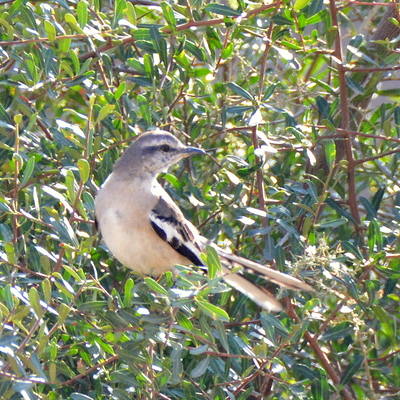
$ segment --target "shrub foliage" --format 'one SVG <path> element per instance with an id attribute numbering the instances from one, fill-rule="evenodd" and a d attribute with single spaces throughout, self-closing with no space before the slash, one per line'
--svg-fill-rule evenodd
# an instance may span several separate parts
<path id="1" fill-rule="evenodd" d="M 398 63 L 399 16 L 396 2 L 374 3 L 353 1 L 283 0 L 267 3 L 243 0 L 213 3 L 209 1 L 91 0 L 46 2 L 19 0 L 0 4 L 0 256 L 0 398 L 5 399 L 81 400 L 92 399 L 369 399 L 396 398 L 400 392 L 399 320 L 399 163 L 400 121 L 399 90 L 395 80 Z M 211 251 L 205 255 L 209 273 L 181 266 L 176 277 L 170 272 L 157 279 L 139 277 L 116 262 L 94 230 L 94 196 L 121 153 L 137 134 L 153 128 L 167 129 L 184 141 L 206 149 L 210 157 L 187 161 L 162 177 L 165 187 L 203 234 L 238 254 L 302 278 L 315 288 L 315 293 L 293 293 L 255 279 L 279 297 L 286 309 L 276 315 L 261 310 L 215 276 L 218 262 Z"/>

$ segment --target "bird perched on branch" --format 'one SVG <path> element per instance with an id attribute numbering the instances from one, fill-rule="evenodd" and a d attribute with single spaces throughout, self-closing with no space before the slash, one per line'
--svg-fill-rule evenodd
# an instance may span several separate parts
<path id="1" fill-rule="evenodd" d="M 98 226 L 106 244 L 115 257 L 124 265 L 136 271 L 156 277 L 165 272 L 174 269 L 175 264 L 203 266 L 200 255 L 209 243 L 207 239 L 201 236 L 193 224 L 186 219 L 180 209 L 156 180 L 158 174 L 185 157 L 206 154 L 202 149 L 186 146 L 171 134 L 164 131 L 150 131 L 139 136 L 123 154 L 115 165 L 112 173 L 105 182 L 95 199 L 95 213 Z M 231 273 L 231 269 L 250 270 L 277 284 L 291 289 L 312 291 L 310 286 L 295 278 L 246 259 L 227 253 L 214 245 L 221 259 L 223 280 L 244 294 L 264 309 L 277 311 L 281 309 L 281 305 L 272 295 L 250 282 L 239 273 Z"/>

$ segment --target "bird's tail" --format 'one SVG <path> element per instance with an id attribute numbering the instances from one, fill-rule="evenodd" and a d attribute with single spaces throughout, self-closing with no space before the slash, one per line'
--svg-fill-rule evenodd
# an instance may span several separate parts
<path id="1" fill-rule="evenodd" d="M 281 304 L 266 290 L 256 286 L 240 275 L 236 273 L 231 273 L 231 269 L 238 268 L 259 275 L 272 282 L 284 287 L 295 290 L 313 291 L 312 287 L 298 279 L 291 276 L 272 269 L 252 261 L 227 253 L 216 247 L 215 246 L 221 260 L 223 267 L 223 276 L 225 281 L 254 301 L 263 308 L 274 311 L 278 311 L 282 309 Z"/>

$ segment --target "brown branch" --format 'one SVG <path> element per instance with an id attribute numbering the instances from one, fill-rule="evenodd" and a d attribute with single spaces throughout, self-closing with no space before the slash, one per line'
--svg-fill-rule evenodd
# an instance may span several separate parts
<path id="1" fill-rule="evenodd" d="M 345 75 L 345 70 L 343 67 L 343 61 L 341 43 L 340 30 L 335 0 L 331 0 L 329 1 L 332 19 L 332 24 L 337 28 L 335 43 L 334 56 L 342 62 L 337 62 L 340 98 L 341 116 L 340 125 L 342 129 L 348 130 L 350 125 L 349 106 L 347 92 L 348 88 L 347 87 Z M 348 188 L 349 196 L 348 201 L 351 213 L 359 225 L 360 221 L 356 194 L 355 173 L 355 164 L 352 151 L 352 143 L 350 135 L 346 134 L 347 140 L 344 141 L 344 148 L 348 164 L 347 168 L 348 182 Z"/>
<path id="2" fill-rule="evenodd" d="M 375 160 L 390 155 L 395 154 L 400 152 L 400 149 L 396 149 L 391 151 L 390 151 L 374 156 L 369 157 L 367 158 L 356 160 L 354 161 L 355 165 L 362 164 L 366 162 Z"/>

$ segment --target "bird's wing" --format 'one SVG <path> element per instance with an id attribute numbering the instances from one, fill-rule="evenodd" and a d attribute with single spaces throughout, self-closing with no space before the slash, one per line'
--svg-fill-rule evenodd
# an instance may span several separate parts
<path id="1" fill-rule="evenodd" d="M 195 238 L 198 236 L 197 229 L 187 220 L 186 220 L 181 211 L 167 194 L 166 192 L 159 197 L 158 201 L 150 213 L 150 221 L 153 228 L 160 238 L 165 241 L 175 249 L 179 253 L 187 258 L 193 265 L 202 266 L 203 264 L 200 257 L 201 249 Z"/>

